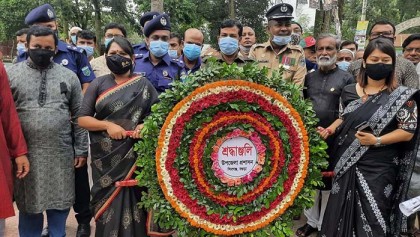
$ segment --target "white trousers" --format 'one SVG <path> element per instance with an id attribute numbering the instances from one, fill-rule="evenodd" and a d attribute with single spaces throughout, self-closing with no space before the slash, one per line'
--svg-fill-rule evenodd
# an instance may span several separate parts
<path id="1" fill-rule="evenodd" d="M 316 190 L 316 193 L 314 197 L 314 205 L 310 209 L 304 210 L 304 214 L 307 218 L 307 224 L 308 224 L 314 228 L 321 230 L 322 223 L 327 204 L 330 193 L 330 191 L 328 190 Z"/>

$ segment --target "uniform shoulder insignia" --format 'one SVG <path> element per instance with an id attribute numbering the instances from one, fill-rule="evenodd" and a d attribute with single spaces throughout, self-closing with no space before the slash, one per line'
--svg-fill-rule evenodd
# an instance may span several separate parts
<path id="1" fill-rule="evenodd" d="M 143 58 L 144 55 L 142 54 L 136 54 L 134 55 L 136 59 L 138 59 Z"/>
<path id="2" fill-rule="evenodd" d="M 257 43 L 259 44 L 255 44 L 255 48 L 260 47 L 265 47 L 265 44 L 263 43 Z"/>
<path id="3" fill-rule="evenodd" d="M 86 66 L 81 69 L 84 76 L 88 76 L 86 77 L 90 76 L 91 72 L 88 66 Z"/>
<path id="4" fill-rule="evenodd" d="M 289 45 L 289 47 L 292 51 L 293 50 L 299 51 L 303 53 L 303 51 L 302 47 L 301 47 L 298 45 Z"/>

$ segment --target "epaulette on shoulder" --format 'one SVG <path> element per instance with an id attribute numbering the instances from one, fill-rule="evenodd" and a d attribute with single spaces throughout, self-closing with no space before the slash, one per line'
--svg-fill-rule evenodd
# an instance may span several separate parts
<path id="1" fill-rule="evenodd" d="M 297 45 L 293 45 L 289 44 L 289 48 L 292 50 L 294 50 L 299 51 L 303 53 L 304 52 L 301 46 Z"/>
<path id="2" fill-rule="evenodd" d="M 178 59 L 179 58 L 174 58 L 170 60 L 172 61 L 170 62 L 176 63 L 178 66 L 183 67 L 184 67 L 184 65 L 183 61 Z"/>
<path id="3" fill-rule="evenodd" d="M 257 45 L 256 43 L 254 47 L 257 48 L 261 47 L 265 47 L 265 44 L 263 43 L 258 43 Z"/>
<path id="4" fill-rule="evenodd" d="M 76 47 L 76 46 L 71 45 L 67 45 L 67 49 L 73 51 L 80 53 L 84 53 L 84 49 Z"/>
<path id="5" fill-rule="evenodd" d="M 140 59 L 144 57 L 144 54 L 135 54 L 134 57 L 135 55 L 135 59 Z"/>

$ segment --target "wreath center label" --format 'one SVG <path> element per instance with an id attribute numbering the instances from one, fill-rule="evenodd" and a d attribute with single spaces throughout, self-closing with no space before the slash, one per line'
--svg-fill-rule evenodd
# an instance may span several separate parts
<path id="1" fill-rule="evenodd" d="M 257 163 L 257 151 L 255 146 L 252 141 L 244 137 L 236 137 L 225 141 L 219 149 L 218 154 L 219 159 L 218 160 L 219 166 L 224 173 L 224 174 L 233 178 L 240 178 L 244 177 L 249 174 Z"/>

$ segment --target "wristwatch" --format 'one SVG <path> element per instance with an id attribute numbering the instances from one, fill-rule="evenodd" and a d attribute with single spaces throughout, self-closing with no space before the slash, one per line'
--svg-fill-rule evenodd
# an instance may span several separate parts
<path id="1" fill-rule="evenodd" d="M 376 137 L 376 144 L 375 142 L 374 146 L 377 147 L 381 145 L 381 137 Z"/>

